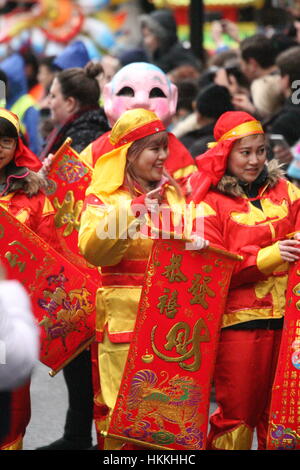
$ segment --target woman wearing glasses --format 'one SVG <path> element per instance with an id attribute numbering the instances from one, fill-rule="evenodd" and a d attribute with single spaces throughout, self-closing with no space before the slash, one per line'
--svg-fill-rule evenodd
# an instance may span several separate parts
<path id="1" fill-rule="evenodd" d="M 49 244 L 55 248 L 58 244 L 54 222 L 54 211 L 51 203 L 42 191 L 44 181 L 37 173 L 41 166 L 40 161 L 23 143 L 19 135 L 20 131 L 19 119 L 16 115 L 0 107 L 0 206 L 26 225 Z M 30 418 L 29 382 L 23 386 L 12 392 L 11 411 L 11 426 L 9 435 L 1 442 L 0 449 L 15 450 L 22 448 L 22 440 L 25 430 Z"/>

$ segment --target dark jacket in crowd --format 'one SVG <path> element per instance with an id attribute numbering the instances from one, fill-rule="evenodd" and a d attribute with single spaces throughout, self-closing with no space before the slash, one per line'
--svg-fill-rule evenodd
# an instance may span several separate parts
<path id="1" fill-rule="evenodd" d="M 182 65 L 190 64 L 194 66 L 200 66 L 200 61 L 196 58 L 191 50 L 184 48 L 178 39 L 177 32 L 177 27 L 175 19 L 171 11 L 167 9 L 154 10 L 150 15 L 142 15 L 140 20 L 142 28 L 144 25 L 155 34 L 159 42 L 159 46 L 154 53 L 152 57 L 149 58 L 150 62 L 162 69 L 166 73 Z"/>
<path id="2" fill-rule="evenodd" d="M 295 103 L 292 102 L 292 98 L 288 98 L 285 103 L 281 110 L 267 122 L 266 121 L 265 126 L 266 131 L 272 134 L 281 134 L 285 139 L 290 146 L 293 146 L 300 138 L 300 104 Z"/>
<path id="3" fill-rule="evenodd" d="M 90 109 L 85 111 L 81 111 L 74 115 L 58 128 L 55 128 L 50 134 L 48 138 L 44 149 L 40 157 L 42 161 L 50 152 L 54 154 L 69 136 L 72 140 L 71 147 L 79 153 L 88 145 L 97 138 L 110 129 L 106 116 L 102 108 Z"/>
<path id="4" fill-rule="evenodd" d="M 213 129 L 216 121 L 206 125 L 199 129 L 192 131 L 184 136 L 180 139 L 183 144 L 187 147 L 191 154 L 193 158 L 207 151 L 207 144 L 214 141 Z"/>

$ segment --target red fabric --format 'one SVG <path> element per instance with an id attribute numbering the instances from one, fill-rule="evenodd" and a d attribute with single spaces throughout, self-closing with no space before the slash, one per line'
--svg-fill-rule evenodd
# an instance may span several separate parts
<path id="1" fill-rule="evenodd" d="M 23 142 L 21 138 L 19 138 L 18 143 L 15 154 L 14 159 L 16 166 L 23 167 L 23 166 L 31 170 L 36 172 L 39 171 L 42 166 L 41 162 L 38 158 Z"/>
<path id="2" fill-rule="evenodd" d="M 19 436 L 24 436 L 26 428 L 29 422 L 31 413 L 30 398 L 30 382 L 29 382 L 22 386 L 12 392 L 11 403 L 11 414 L 10 429 L 9 433 L 1 443 L 0 450 L 14 443 Z"/>
<path id="3" fill-rule="evenodd" d="M 167 159 L 165 163 L 165 167 L 171 175 L 179 169 L 184 168 L 190 165 L 196 165 L 188 150 L 184 146 L 172 133 L 168 133 L 169 143 L 169 154 Z M 112 150 L 113 148 L 112 144 L 109 142 L 110 132 L 107 132 L 94 141 L 92 144 L 93 166 L 94 166 L 98 158 L 102 155 Z"/>
<path id="4" fill-rule="evenodd" d="M 60 250 L 60 245 L 57 236 L 54 220 L 54 210 L 49 213 L 43 213 L 46 197 L 42 192 L 39 192 L 30 198 L 24 193 L 20 192 L 16 192 L 9 198 L 6 196 L 2 198 L 0 196 L 0 204 L 11 214 L 17 217 L 19 213 L 26 211 L 27 213 L 27 218 L 24 223 L 34 232 L 43 239 L 50 245 L 59 252 Z"/>
<path id="5" fill-rule="evenodd" d="M 216 186 L 225 173 L 227 165 L 227 161 L 233 145 L 235 141 L 241 138 L 240 136 L 226 140 L 218 142 L 222 136 L 237 126 L 250 121 L 255 121 L 257 120 L 246 112 L 230 111 L 221 115 L 221 116 L 217 121 L 214 128 L 214 135 L 217 145 L 196 158 L 198 173 L 193 174 L 190 179 L 190 184 L 192 192 L 192 198 L 195 203 L 199 203 L 205 196 L 211 185 Z"/>
<path id="6" fill-rule="evenodd" d="M 138 128 L 133 130 L 127 134 L 125 135 L 117 142 L 114 145 L 116 148 L 130 142 L 133 142 L 137 140 L 156 133 L 157 132 L 165 131 L 165 128 L 163 124 L 160 120 L 156 120 L 146 124 Z"/>
<path id="7" fill-rule="evenodd" d="M 204 200 L 216 214 L 204 217 L 204 238 L 209 240 L 211 244 L 243 256 L 244 260 L 236 264 L 227 301 L 225 315 L 240 310 L 258 309 L 273 310 L 273 302 L 270 293 L 261 299 L 257 297 L 255 291 L 255 285 L 258 281 L 268 279 L 258 269 L 256 263 L 258 251 L 262 248 L 269 246 L 280 240 L 285 239 L 287 235 L 300 228 L 300 200 L 291 202 L 288 192 L 288 182 L 281 178 L 274 188 L 261 188 L 260 192 L 263 198 L 267 198 L 275 205 L 283 205 L 286 201 L 287 211 L 286 217 L 279 217 L 271 223 L 274 231 L 273 237 L 268 223 L 259 223 L 253 222 L 246 225 L 243 222 L 254 206 L 245 198 L 239 197 L 230 197 L 215 191 L 210 191 Z M 239 224 L 237 216 L 243 217 L 243 221 Z M 283 275 L 288 273 L 277 273 Z"/>
<path id="8" fill-rule="evenodd" d="M 258 449 L 265 449 L 268 424 L 268 412 L 270 404 L 271 393 L 276 367 L 281 337 L 281 330 L 240 330 L 222 329 L 217 357 L 214 380 L 217 402 L 219 407 L 210 418 L 211 429 L 208 438 L 207 449 L 214 449 L 213 439 L 244 424 L 253 430 L 257 427 Z"/>

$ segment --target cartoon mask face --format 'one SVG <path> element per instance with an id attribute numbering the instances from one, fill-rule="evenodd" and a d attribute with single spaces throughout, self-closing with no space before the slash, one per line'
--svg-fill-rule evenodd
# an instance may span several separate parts
<path id="1" fill-rule="evenodd" d="M 132 63 L 122 68 L 113 78 L 111 82 L 105 85 L 103 92 L 105 112 L 112 127 L 122 113 L 129 109 L 142 108 L 153 111 L 164 124 L 168 126 L 176 110 L 178 93 L 175 85 L 171 83 L 163 71 L 157 67 L 147 63 L 140 62 L 138 63 Z"/>

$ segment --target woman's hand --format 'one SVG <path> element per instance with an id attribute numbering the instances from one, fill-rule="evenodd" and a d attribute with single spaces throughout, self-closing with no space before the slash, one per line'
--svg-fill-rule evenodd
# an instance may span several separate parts
<path id="1" fill-rule="evenodd" d="M 42 164 L 42 168 L 40 169 L 39 173 L 42 177 L 46 178 L 51 168 L 54 157 L 54 155 L 55 154 L 49 153 L 47 157 L 43 160 Z"/>
<path id="2" fill-rule="evenodd" d="M 296 232 L 293 236 L 293 239 L 300 241 L 300 232 Z"/>
<path id="3" fill-rule="evenodd" d="M 194 234 L 193 234 L 189 237 L 191 241 L 190 242 L 186 244 L 186 249 L 189 250 L 202 250 L 208 247 L 209 245 L 209 241 L 204 239 L 198 235 Z"/>
<path id="4" fill-rule="evenodd" d="M 283 240 L 279 242 L 279 246 L 280 254 L 283 260 L 289 262 L 294 262 L 300 259 L 300 242 L 296 239 L 286 239 L 288 240 Z M 300 239 L 300 233 L 296 234 Z"/>
<path id="5" fill-rule="evenodd" d="M 161 187 L 159 187 L 147 193 L 145 199 L 145 205 L 148 211 L 152 212 L 156 212 L 158 211 L 160 202 L 161 202 L 162 192 L 163 191 Z"/>

